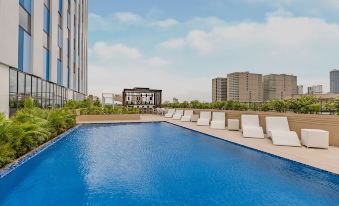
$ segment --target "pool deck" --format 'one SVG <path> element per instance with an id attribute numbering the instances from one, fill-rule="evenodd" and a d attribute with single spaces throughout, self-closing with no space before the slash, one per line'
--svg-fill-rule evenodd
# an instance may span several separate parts
<path id="1" fill-rule="evenodd" d="M 99 123 L 109 123 L 130 122 L 157 122 L 163 121 L 167 122 L 190 129 L 222 139 L 235 143 L 271 154 L 308 165 L 327 171 L 332 173 L 339 174 L 339 147 L 330 147 L 330 149 L 317 149 L 302 147 L 273 146 L 271 139 L 264 138 L 266 139 L 261 139 L 243 138 L 242 133 L 237 131 L 219 130 L 212 129 L 207 126 L 197 126 L 195 122 L 182 122 L 179 120 L 173 120 L 169 118 L 164 118 L 163 116 L 153 115 L 141 115 L 141 120 L 125 121 L 103 122 Z M 99 122 L 79 122 L 82 123 L 97 123 Z"/>

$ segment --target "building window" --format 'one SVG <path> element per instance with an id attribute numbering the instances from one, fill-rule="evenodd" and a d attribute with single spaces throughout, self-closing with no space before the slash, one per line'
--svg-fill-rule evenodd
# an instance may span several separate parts
<path id="1" fill-rule="evenodd" d="M 20 27 L 22 27 L 26 32 L 30 34 L 31 32 L 31 17 L 30 13 L 26 12 L 28 11 L 26 10 L 20 6 L 19 13 L 19 23 Z"/>
<path id="2" fill-rule="evenodd" d="M 48 7 L 45 3 L 44 10 L 44 28 L 43 26 L 44 32 L 46 32 L 48 35 L 50 32 L 50 12 Z"/>
<path id="3" fill-rule="evenodd" d="M 45 75 L 45 79 L 49 81 L 50 79 L 50 59 L 49 50 L 45 48 L 44 49 L 44 53 L 43 51 L 44 59 L 43 57 L 44 61 L 44 67 Z"/>
<path id="4" fill-rule="evenodd" d="M 62 14 L 63 0 L 59 0 L 59 4 L 58 11 L 61 16 Z"/>
<path id="5" fill-rule="evenodd" d="M 20 0 L 19 3 L 20 4 L 19 9 L 19 28 L 18 49 L 18 67 L 20 71 L 24 71 L 30 73 L 32 73 L 31 62 L 31 11 L 32 9 L 31 4 L 31 0 Z"/>
<path id="6" fill-rule="evenodd" d="M 51 80 L 50 79 L 50 56 L 49 52 L 50 44 L 50 40 L 49 36 L 50 32 L 50 9 L 49 11 L 50 5 L 50 1 L 48 0 L 44 0 L 44 17 L 43 28 L 44 34 L 43 39 L 44 37 L 43 46 L 44 48 L 43 53 L 43 57 L 44 63 L 43 61 L 44 72 L 44 76 L 47 81 Z"/>
<path id="7" fill-rule="evenodd" d="M 29 14 L 31 14 L 32 8 L 32 4 L 31 0 L 19 0 L 19 3 L 23 9 L 24 8 Z"/>
<path id="8" fill-rule="evenodd" d="M 63 76 L 62 71 L 62 63 L 60 59 L 58 59 L 57 62 L 57 83 L 58 85 L 62 85 L 63 81 L 61 80 L 63 79 L 62 74 Z"/>
<path id="9" fill-rule="evenodd" d="M 70 68 L 68 66 L 67 71 L 67 87 L 70 88 L 70 74 L 71 76 L 70 72 Z"/>
<path id="10" fill-rule="evenodd" d="M 31 36 L 21 27 L 19 27 L 19 40 L 18 59 L 18 67 L 20 71 L 29 72 L 27 73 L 32 73 L 31 64 Z"/>
<path id="11" fill-rule="evenodd" d="M 58 45 L 61 49 L 62 47 L 63 42 L 62 37 L 62 29 L 59 25 L 58 30 Z"/>

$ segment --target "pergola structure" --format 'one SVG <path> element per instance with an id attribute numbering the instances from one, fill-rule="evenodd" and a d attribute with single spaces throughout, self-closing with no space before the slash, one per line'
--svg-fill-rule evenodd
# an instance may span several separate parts
<path id="1" fill-rule="evenodd" d="M 147 88 L 143 88 L 135 87 L 137 88 L 129 89 L 124 89 L 123 94 L 123 105 L 125 106 L 138 108 L 143 109 L 150 109 L 160 107 L 162 102 L 162 90 L 151 89 Z"/>
<path id="2" fill-rule="evenodd" d="M 114 105 L 117 105 L 122 104 L 121 100 L 117 97 L 121 95 L 117 95 L 113 93 L 102 93 L 102 104 L 105 105 L 112 105 L 114 108 Z"/>

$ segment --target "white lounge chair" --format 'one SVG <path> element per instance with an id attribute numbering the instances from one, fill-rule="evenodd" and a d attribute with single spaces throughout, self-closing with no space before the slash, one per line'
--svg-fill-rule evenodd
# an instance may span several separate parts
<path id="1" fill-rule="evenodd" d="M 169 109 L 165 115 L 165 118 L 172 118 L 175 112 L 175 109 Z"/>
<path id="2" fill-rule="evenodd" d="M 175 114 L 174 114 L 172 119 L 175 120 L 180 120 L 183 115 L 184 111 L 182 110 L 176 110 Z"/>
<path id="3" fill-rule="evenodd" d="M 208 126 L 210 125 L 211 117 L 211 112 L 200 112 L 200 117 L 197 122 L 197 125 L 200 126 Z"/>
<path id="4" fill-rule="evenodd" d="M 285 146 L 301 146 L 301 145 L 300 141 L 296 132 L 290 130 L 290 129 L 287 117 L 266 117 L 266 130 L 268 135 L 272 140 L 274 145 Z"/>
<path id="5" fill-rule="evenodd" d="M 182 115 L 181 121 L 184 122 L 190 122 L 192 118 L 193 114 L 193 110 L 185 110 L 184 115 L 183 117 Z"/>
<path id="6" fill-rule="evenodd" d="M 259 124 L 259 116 L 257 115 L 241 115 L 241 121 L 243 136 L 246 138 L 260 138 L 260 139 L 264 138 L 264 134 L 263 129 Z"/>
<path id="7" fill-rule="evenodd" d="M 211 124 L 211 128 L 214 129 L 225 129 L 225 112 L 213 112 Z"/>

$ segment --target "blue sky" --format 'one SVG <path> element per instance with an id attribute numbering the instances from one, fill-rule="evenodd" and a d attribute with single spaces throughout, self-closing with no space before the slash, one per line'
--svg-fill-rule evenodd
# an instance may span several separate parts
<path id="1" fill-rule="evenodd" d="M 228 73 L 236 71 L 248 71 L 266 74 L 273 73 L 284 73 L 298 75 L 300 84 L 308 85 L 315 84 L 323 84 L 328 91 L 329 77 L 329 71 L 339 67 L 339 1 L 335 0 L 196 0 L 173 0 L 169 1 L 157 0 L 89 0 L 89 85 L 90 93 L 100 96 L 102 92 L 111 92 L 120 93 L 125 88 L 137 86 L 150 87 L 164 90 L 164 100 L 169 100 L 173 97 L 178 97 L 180 101 L 197 99 L 205 101 L 211 101 L 211 78 L 218 76 L 224 76 Z"/>

